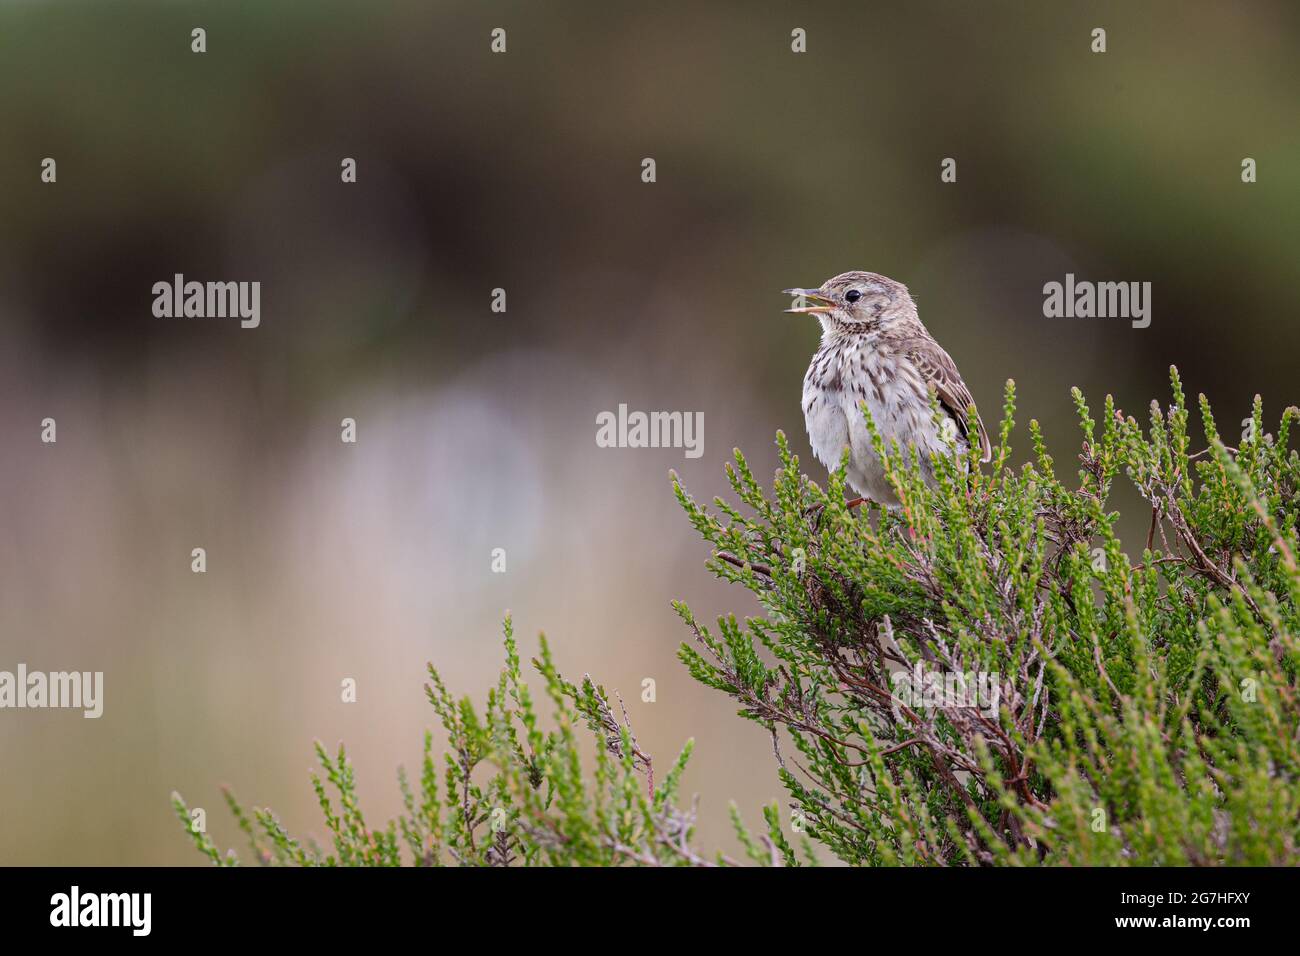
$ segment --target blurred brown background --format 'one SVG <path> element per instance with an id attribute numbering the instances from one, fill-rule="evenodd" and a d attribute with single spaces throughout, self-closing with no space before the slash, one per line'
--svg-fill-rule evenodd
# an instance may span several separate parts
<path id="1" fill-rule="evenodd" d="M 668 602 L 683 597 L 705 618 L 755 606 L 705 573 L 705 552 L 670 497 L 669 467 L 701 498 L 723 491 L 722 464 L 737 444 L 770 477 L 775 429 L 785 429 L 810 465 L 797 396 L 818 327 L 785 314 L 780 289 L 862 267 L 905 281 L 992 422 L 1006 378 L 1017 380 L 1021 423 L 1039 417 L 1062 471 L 1071 469 L 1077 436 L 1068 387 L 1141 415 L 1177 362 L 1189 392 L 1206 391 L 1229 431 L 1259 390 L 1271 420 L 1297 396 L 1300 13 L 1293 3 L 602 4 L 556 3 L 3 3 L 0 22 L 0 668 L 105 670 L 105 714 L 98 722 L 67 711 L 0 711 L 0 863 L 199 863 L 166 804 L 172 788 L 206 809 L 218 844 L 238 842 L 216 788 L 228 781 L 249 804 L 273 806 L 296 833 L 323 830 L 307 781 L 312 738 L 349 743 L 372 820 L 397 810 L 396 764 L 416 765 L 422 729 L 434 722 L 421 690 L 425 660 L 479 701 L 500 667 L 500 614 L 511 607 L 527 654 L 545 629 L 568 676 L 589 672 L 626 696 L 642 740 L 665 765 L 689 735 L 698 743 L 685 788 L 702 793 L 701 844 L 729 846 L 726 801 L 736 799 L 750 821 L 780 790 L 763 732 L 684 674 L 673 653 L 685 635 Z M 1068 273 L 1094 280 L 1153 282 L 1153 324 L 1142 331 L 1121 320 L 1044 319 L 1041 286 Z M 153 318 L 151 285 L 178 272 L 197 280 L 261 280 L 262 327 L 245 331 L 234 320 Z M 596 448 L 595 415 L 623 403 L 633 409 L 703 411 L 705 454 Z M 358 159 L 359 183 L 339 183 L 341 157 Z M 339 680 L 357 678 L 359 703 L 339 703 Z M 342 417 L 359 421 L 358 445 L 339 442 Z M 489 53 L 489 31 L 507 28 L 508 54 Z M 39 443 L 43 417 L 58 419 L 58 444 Z M 192 27 L 208 30 L 208 53 L 190 53 Z M 58 184 L 38 181 L 45 156 L 58 160 Z M 958 183 L 940 183 L 939 162 L 957 158 Z M 1245 156 L 1259 161 L 1259 183 L 1239 181 Z M 190 550 L 207 548 L 208 573 L 191 573 Z M 493 287 L 507 289 L 508 313 L 488 310 Z M 656 158 L 658 183 L 641 183 L 641 158 Z M 1095 26 L 1107 28 L 1108 53 L 1089 52 Z M 792 28 L 807 30 L 808 53 L 790 52 Z M 507 550 L 508 573 L 489 572 L 494 547 Z M 658 702 L 640 703 L 642 678 L 657 680 Z"/>

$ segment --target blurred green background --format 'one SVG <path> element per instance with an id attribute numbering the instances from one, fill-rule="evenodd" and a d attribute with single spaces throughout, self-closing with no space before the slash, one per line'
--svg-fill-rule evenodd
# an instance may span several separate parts
<path id="1" fill-rule="evenodd" d="M 416 765 L 422 729 L 434 722 L 421 690 L 424 661 L 435 661 L 454 690 L 481 695 L 499 671 L 499 618 L 511 607 L 527 654 L 545 629 L 568 677 L 588 672 L 625 695 L 642 742 L 665 765 L 690 735 L 698 744 L 684 787 L 702 794 L 701 844 L 729 846 L 725 804 L 736 799 L 750 822 L 779 791 L 765 734 L 687 676 L 673 654 L 685 635 L 668 602 L 684 597 L 703 617 L 755 607 L 704 572 L 705 552 L 670 497 L 669 467 L 701 498 L 723 491 L 722 464 L 736 445 L 770 476 L 775 429 L 785 429 L 810 467 L 798 396 L 818 326 L 783 314 L 781 289 L 864 268 L 907 282 L 930 329 L 957 360 L 987 420 L 997 420 L 1003 381 L 1017 380 L 1021 424 L 1038 417 L 1063 471 L 1076 453 L 1070 385 L 1141 416 L 1176 362 L 1191 393 L 1206 392 L 1229 433 L 1259 391 L 1271 420 L 1297 396 L 1300 217 L 1300 10 L 1295 3 L 553 3 L 0 3 L 0 668 L 105 670 L 105 715 L 95 722 L 68 711 L 0 711 L 0 862 L 8 864 L 198 864 L 166 804 L 172 788 L 205 809 L 218 844 L 238 842 L 216 788 L 227 781 L 248 803 L 276 808 L 292 832 L 322 832 L 307 780 L 312 738 L 348 742 L 372 818 L 397 811 L 396 764 Z M 153 318 L 151 285 L 178 272 L 195 279 L 262 281 L 262 324 Z M 1042 286 L 1070 272 L 1084 279 L 1153 282 L 1153 323 L 1042 317 Z M 704 455 L 595 447 L 595 415 L 618 407 L 704 412 Z M 1137 554 L 1146 523 L 1136 511 L 1124 527 Z M 339 183 L 343 156 L 358 159 L 359 183 Z M 358 420 L 358 445 L 338 441 L 343 416 Z M 58 444 L 39 443 L 43 417 L 58 419 Z M 958 159 L 958 183 L 940 183 L 941 158 Z M 508 53 L 489 53 L 489 31 L 508 30 Z M 58 184 L 38 181 L 45 156 L 58 160 Z M 190 550 L 207 548 L 208 573 L 191 573 Z M 340 703 L 342 678 L 358 680 L 358 703 Z M 1090 52 L 1092 27 L 1107 29 L 1108 53 Z M 207 29 L 208 53 L 189 52 L 194 26 Z M 494 287 L 507 289 L 508 313 L 488 310 Z M 1245 156 L 1258 160 L 1258 183 L 1239 180 Z M 641 158 L 656 159 L 658 182 L 641 183 Z M 790 52 L 793 28 L 807 30 L 808 53 Z M 507 550 L 507 574 L 489 571 L 495 547 Z M 639 701 L 643 678 L 657 680 L 657 702 Z"/>

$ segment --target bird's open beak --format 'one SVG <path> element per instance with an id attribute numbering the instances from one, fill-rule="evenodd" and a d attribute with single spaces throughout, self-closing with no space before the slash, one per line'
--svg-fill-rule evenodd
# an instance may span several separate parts
<path id="1" fill-rule="evenodd" d="M 813 289 L 791 288 L 782 291 L 786 295 L 799 297 L 814 304 L 802 307 L 785 309 L 786 313 L 818 314 L 830 312 L 834 306 L 833 301 L 819 290 Z"/>

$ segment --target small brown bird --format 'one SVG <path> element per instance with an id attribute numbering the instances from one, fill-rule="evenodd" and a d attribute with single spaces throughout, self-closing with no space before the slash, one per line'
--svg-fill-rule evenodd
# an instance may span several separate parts
<path id="1" fill-rule="evenodd" d="M 920 321 L 914 301 L 905 285 L 875 273 L 854 271 L 831 278 L 816 289 L 783 290 L 810 303 L 785 311 L 817 315 L 823 327 L 822 341 L 806 373 L 803 386 L 803 408 L 812 451 L 830 469 L 838 468 L 844 447 L 850 447 L 848 481 L 863 497 L 892 508 L 899 503 L 872 445 L 860 405 L 865 403 L 888 448 L 895 439 L 902 450 L 916 446 L 926 482 L 934 485 L 931 453 L 966 455 L 973 439 L 968 433 L 967 410 L 974 400 L 950 356 L 938 345 Z M 977 440 L 983 462 L 992 459 L 986 428 L 976 414 Z M 930 406 L 930 389 L 936 393 L 943 416 L 936 424 Z"/>

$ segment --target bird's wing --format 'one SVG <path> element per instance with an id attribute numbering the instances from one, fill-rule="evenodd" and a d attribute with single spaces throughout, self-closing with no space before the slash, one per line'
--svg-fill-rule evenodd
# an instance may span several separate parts
<path id="1" fill-rule="evenodd" d="M 962 433 L 969 441 L 967 414 L 967 408 L 975 404 L 974 399 L 951 358 L 933 339 L 927 336 L 913 339 L 906 343 L 904 351 L 912 361 L 927 383 L 933 386 L 940 402 L 954 419 Z M 991 458 L 991 447 L 986 428 L 976 411 L 976 422 L 982 462 L 989 462 Z"/>

